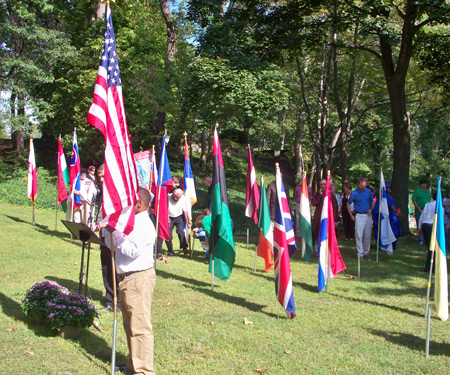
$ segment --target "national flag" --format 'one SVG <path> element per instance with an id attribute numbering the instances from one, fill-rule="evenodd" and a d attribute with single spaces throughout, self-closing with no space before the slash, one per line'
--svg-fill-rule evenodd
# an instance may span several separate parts
<path id="1" fill-rule="evenodd" d="M 67 190 L 66 189 L 66 185 L 70 183 L 70 178 L 62 145 L 61 140 L 61 136 L 59 136 L 58 145 L 58 203 L 62 205 L 65 212 L 66 210 L 66 202 L 68 198 Z"/>
<path id="2" fill-rule="evenodd" d="M 70 165 L 70 189 L 71 199 L 73 202 L 73 209 L 80 207 L 82 203 L 80 196 L 74 193 L 74 191 L 80 192 L 81 188 L 81 171 L 79 155 L 77 141 L 76 129 L 74 129 L 73 138 L 73 146 Z"/>
<path id="3" fill-rule="evenodd" d="M 157 178 L 157 182 L 155 204 L 155 214 L 158 219 L 159 226 L 158 233 L 158 237 L 169 241 L 169 227 L 168 204 L 168 193 L 173 189 L 173 185 L 166 149 L 166 133 L 163 138 L 159 170 L 159 174 Z"/>
<path id="4" fill-rule="evenodd" d="M 304 175 L 302 182 L 302 187 L 300 201 L 300 206 L 299 219 L 297 224 L 299 233 L 301 234 L 302 256 L 303 260 L 307 261 L 311 261 L 313 256 L 313 246 L 312 229 L 311 222 L 310 203 L 308 193 L 306 175 Z"/>
<path id="5" fill-rule="evenodd" d="M 87 117 L 87 122 L 101 131 L 105 138 L 105 169 L 103 187 L 103 200 L 102 209 L 104 221 L 108 221 L 108 225 L 125 234 L 129 234 L 134 226 L 134 204 L 137 200 L 139 187 L 137 178 L 136 169 L 126 119 L 122 91 L 116 44 L 110 7 L 107 4 L 106 23 L 106 29 L 104 43 L 104 48 L 101 58 L 94 93 L 94 98 Z"/>
<path id="6" fill-rule="evenodd" d="M 444 230 L 443 209 L 441 191 L 441 177 L 439 177 L 437 181 L 437 195 L 436 206 L 432 230 L 432 234 L 430 244 L 430 250 L 435 251 L 435 260 L 436 264 L 435 269 L 435 288 L 434 295 L 437 312 L 439 317 L 442 321 L 446 321 L 449 315 L 448 296 L 448 280 L 446 254 L 445 232 Z"/>
<path id="7" fill-rule="evenodd" d="M 223 160 L 218 136 L 217 127 L 214 132 L 213 151 L 213 159 L 212 204 L 211 208 L 212 214 L 212 252 L 210 259 L 209 272 L 212 273 L 212 260 L 214 260 L 214 275 L 219 278 L 226 281 L 230 276 L 235 260 L 235 250 L 232 226 L 232 222 L 229 210 L 226 184 Z"/>
<path id="8" fill-rule="evenodd" d="M 150 191 L 153 195 L 153 197 L 156 193 L 156 186 L 158 178 L 158 172 L 156 162 L 156 160 L 155 151 L 153 147 L 152 154 L 152 160 L 151 179 L 151 184 Z"/>
<path id="9" fill-rule="evenodd" d="M 258 185 L 257 185 L 255 168 L 254 168 L 250 146 L 248 144 L 248 160 L 247 177 L 246 192 L 245 215 L 246 217 L 253 218 L 255 224 L 258 224 L 258 217 L 257 210 L 259 206 L 260 195 L 258 189 Z"/>
<path id="10" fill-rule="evenodd" d="M 381 198 L 378 203 L 379 205 L 380 215 L 379 213 L 380 222 L 378 227 L 380 232 L 379 234 L 379 245 L 381 249 L 386 251 L 391 256 L 393 252 L 393 243 L 397 240 L 392 230 L 389 218 L 389 209 L 387 201 L 387 195 L 384 176 L 381 171 L 380 185 Z"/>
<path id="11" fill-rule="evenodd" d="M 144 188 L 149 191 L 150 189 L 151 166 L 152 162 L 152 152 L 148 150 L 149 151 L 144 151 L 137 153 L 133 155 L 135 163 L 139 186 Z"/>
<path id="12" fill-rule="evenodd" d="M 34 148 L 33 139 L 30 138 L 29 154 L 28 167 L 27 193 L 27 196 L 31 199 L 34 204 L 35 202 L 35 198 L 37 194 L 37 170 L 36 166 Z"/>
<path id="13" fill-rule="evenodd" d="M 276 203 L 273 234 L 273 246 L 275 261 L 275 289 L 278 301 L 282 305 L 290 319 L 296 317 L 293 290 L 292 277 L 289 256 L 289 245 L 287 235 L 287 229 L 286 225 L 290 220 L 289 208 L 287 202 L 286 194 L 284 190 L 284 186 L 279 168 L 277 163 L 276 176 Z M 289 213 L 289 218 L 286 217 Z"/>
<path id="14" fill-rule="evenodd" d="M 319 251 L 318 291 L 321 292 L 325 287 L 330 279 L 346 268 L 341 256 L 336 239 L 333 209 L 330 193 L 330 185 L 331 177 L 328 175 L 326 188 L 321 215 L 321 222 L 318 241 Z"/>
<path id="15" fill-rule="evenodd" d="M 188 214 L 188 218 L 191 223 L 192 221 L 192 207 L 197 201 L 194 178 L 191 167 L 188 149 L 187 141 L 185 138 L 185 151 L 184 174 L 184 194 L 186 205 L 186 211 Z M 188 240 L 189 234 L 189 229 L 186 222 L 184 225 L 184 229 L 186 240 Z M 184 221 L 186 216 L 183 216 Z"/>
<path id="16" fill-rule="evenodd" d="M 259 213 L 259 221 L 260 233 L 259 242 L 257 250 L 257 255 L 265 259 L 265 271 L 268 272 L 270 271 L 273 265 L 273 228 L 271 222 L 270 214 L 264 181 L 263 175 L 261 178 L 261 193 L 259 205 L 260 208 Z"/>

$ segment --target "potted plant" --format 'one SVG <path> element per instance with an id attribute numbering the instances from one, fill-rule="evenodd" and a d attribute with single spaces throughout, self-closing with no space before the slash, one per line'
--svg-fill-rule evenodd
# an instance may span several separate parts
<path id="1" fill-rule="evenodd" d="M 62 293 L 66 293 L 69 291 L 67 289 L 54 282 L 48 281 L 42 281 L 44 282 L 37 283 L 27 290 L 25 297 L 21 300 L 22 310 L 24 314 L 33 318 L 37 321 L 41 322 L 45 321 L 47 315 L 46 310 L 46 303 L 50 300 L 52 300 L 58 296 Z"/>
<path id="2" fill-rule="evenodd" d="M 77 293 L 61 293 L 52 300 L 46 302 L 46 308 L 47 318 L 53 330 L 58 330 L 62 338 L 77 338 L 82 329 L 88 327 L 93 324 L 94 318 L 98 316 L 98 313 L 95 307 L 84 295 Z"/>

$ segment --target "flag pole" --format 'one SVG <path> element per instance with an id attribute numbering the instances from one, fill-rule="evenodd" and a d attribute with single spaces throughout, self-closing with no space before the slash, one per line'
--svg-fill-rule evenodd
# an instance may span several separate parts
<path id="1" fill-rule="evenodd" d="M 211 241 L 209 241 L 210 247 L 212 247 L 212 250 L 210 251 L 211 263 L 211 289 L 213 292 L 214 286 L 214 226 L 212 221 L 211 230 Z"/>
<path id="2" fill-rule="evenodd" d="M 113 235 L 114 234 L 110 233 L 111 247 L 111 257 L 112 267 L 113 289 L 113 311 L 114 315 L 113 332 L 112 355 L 111 353 L 111 375 L 115 375 L 116 365 L 115 367 L 116 353 L 116 347 L 117 325 L 117 303 L 116 272 L 115 267 L 114 250 L 114 246 Z"/>
<path id="3" fill-rule="evenodd" d="M 32 203 L 33 201 L 32 216 L 32 225 L 34 226 L 36 225 L 35 220 L 35 202 L 33 197 L 33 199 Z"/>
<path id="4" fill-rule="evenodd" d="M 379 256 L 379 249 L 380 237 L 381 225 L 380 221 L 381 217 L 381 203 L 382 195 L 381 176 L 385 177 L 383 175 L 383 170 L 381 167 L 380 186 L 380 187 L 378 199 L 379 210 L 378 215 L 378 223 L 377 240 L 377 244 L 376 261 L 378 264 Z"/>
<path id="5" fill-rule="evenodd" d="M 427 317 L 427 331 L 426 348 L 426 359 L 429 359 L 429 351 L 430 339 L 431 321 L 431 308 L 427 309 L 428 316 Z"/>
<path id="6" fill-rule="evenodd" d="M 359 253 L 359 251 L 357 257 L 358 255 L 358 279 L 360 279 L 360 275 L 361 261 L 361 257 Z"/>
<path id="7" fill-rule="evenodd" d="M 162 186 L 158 184 L 158 188 L 157 193 L 158 195 L 157 200 L 158 206 L 157 210 L 156 227 L 156 239 L 157 239 L 155 248 L 154 252 L 155 266 L 155 270 L 156 268 L 156 256 L 157 246 L 159 238 L 159 220 L 160 206 L 159 208 L 160 202 L 160 198 L 161 190 Z M 161 165 L 161 169 L 158 173 L 159 181 L 162 182 L 162 179 L 164 167 L 164 160 L 162 160 Z M 167 130 L 165 130 L 164 136 L 166 136 L 167 132 Z M 162 145 L 163 148 L 166 145 Z M 156 205 L 155 203 L 155 207 L 156 209 Z M 161 157 L 163 157 L 162 154 Z M 158 183 L 158 181 L 155 182 Z"/>

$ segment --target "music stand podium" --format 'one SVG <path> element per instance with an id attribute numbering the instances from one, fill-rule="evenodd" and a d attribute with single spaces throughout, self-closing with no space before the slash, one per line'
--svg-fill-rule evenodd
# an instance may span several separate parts
<path id="1" fill-rule="evenodd" d="M 87 296 L 88 286 L 89 261 L 90 259 L 90 247 L 91 243 L 102 245 L 104 245 L 98 236 L 85 224 L 81 223 L 77 223 L 65 220 L 60 220 L 72 234 L 74 237 L 82 242 L 82 247 L 81 262 L 79 278 L 79 293 L 81 293 L 84 275 L 83 271 L 84 265 L 84 258 L 85 246 L 88 242 L 88 250 L 86 268 L 86 281 L 84 295 Z"/>

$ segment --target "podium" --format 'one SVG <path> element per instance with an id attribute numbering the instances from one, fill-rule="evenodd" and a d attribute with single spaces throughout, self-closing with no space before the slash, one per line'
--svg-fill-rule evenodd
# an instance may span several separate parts
<path id="1" fill-rule="evenodd" d="M 105 245 L 98 236 L 85 224 L 81 223 L 77 223 L 65 220 L 60 220 L 71 233 L 72 233 L 73 237 L 81 241 L 82 243 L 81 261 L 79 277 L 79 293 L 81 293 L 83 284 L 84 274 L 83 270 L 84 266 L 85 251 L 86 243 L 88 244 L 87 249 L 86 273 L 86 277 L 84 295 L 87 296 L 88 288 L 89 263 L 90 257 L 90 249 L 91 243 L 102 245 Z"/>

